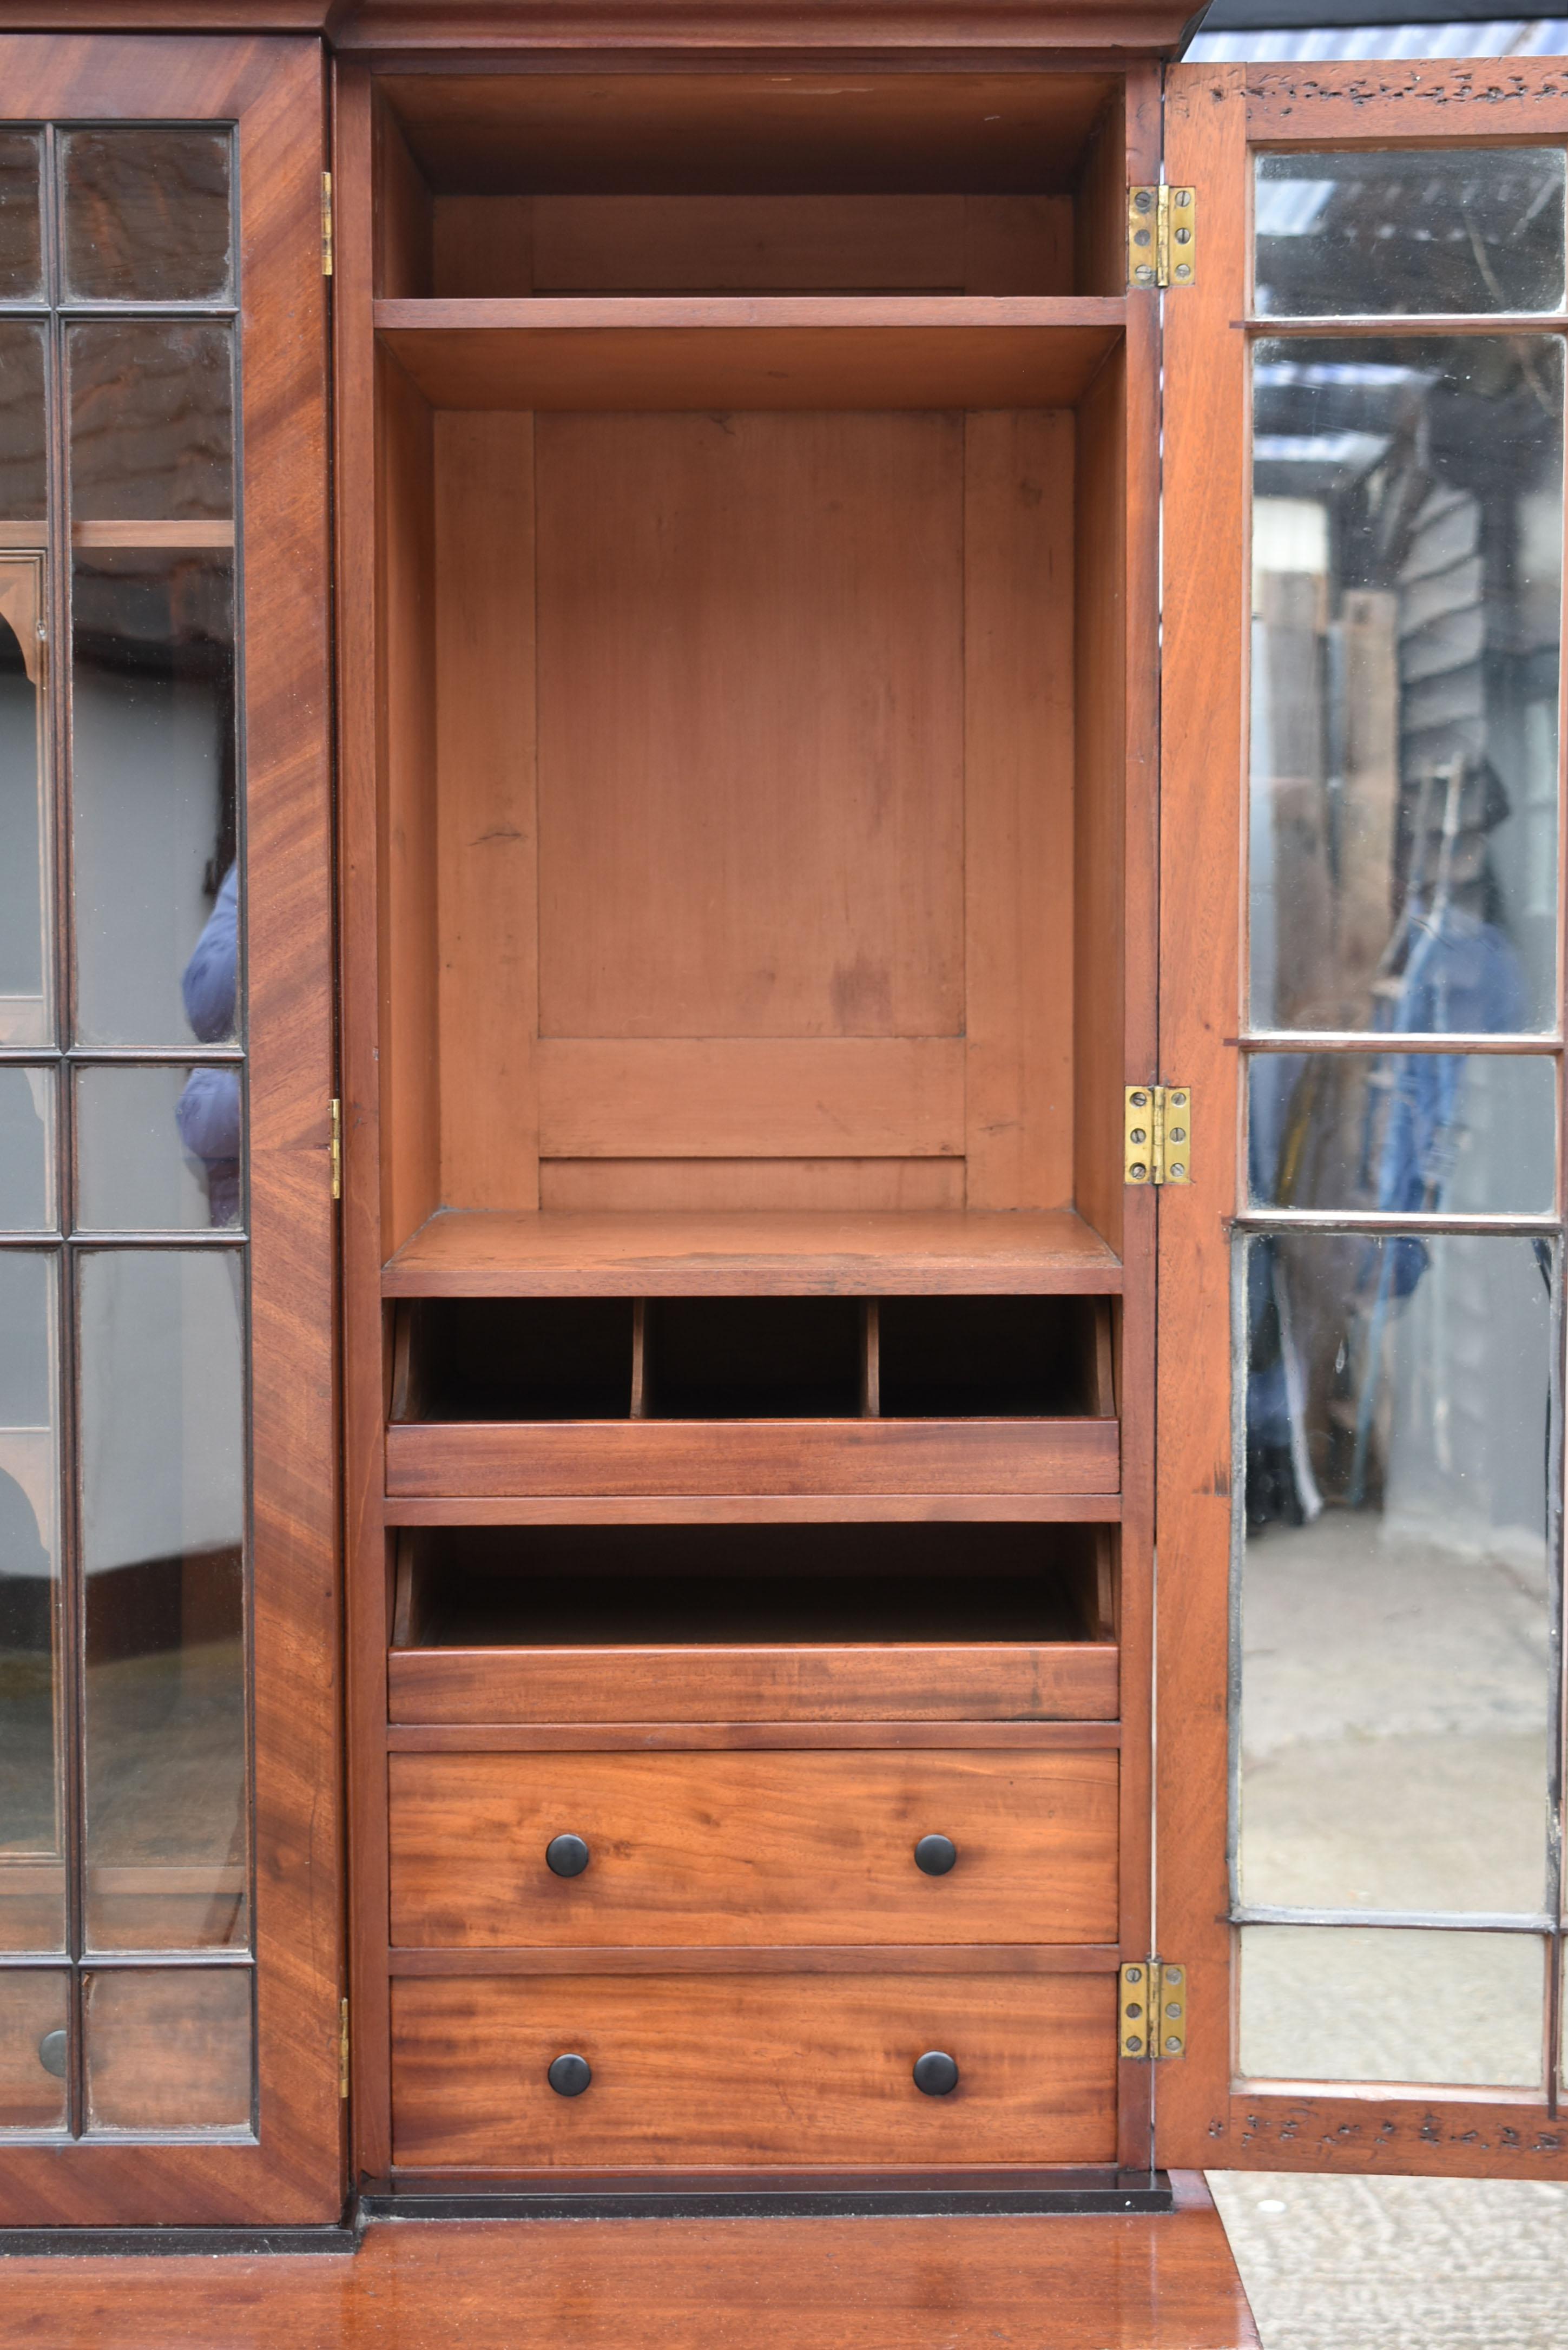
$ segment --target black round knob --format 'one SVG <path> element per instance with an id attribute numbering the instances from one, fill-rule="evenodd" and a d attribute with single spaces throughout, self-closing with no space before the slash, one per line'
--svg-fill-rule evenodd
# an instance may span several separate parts
<path id="1" fill-rule="evenodd" d="M 917 1867 L 928 1876 L 940 1877 L 948 1873 L 955 1866 L 958 1856 L 956 1846 L 949 1837 L 937 1834 L 922 1835 L 914 1847 L 914 1856 Z"/>
<path id="2" fill-rule="evenodd" d="M 576 1834 L 556 1835 L 547 1845 L 545 1856 L 547 1865 L 551 1871 L 559 1877 L 568 1878 L 580 1875 L 589 1865 L 590 1852 L 587 1842 Z"/>
<path id="3" fill-rule="evenodd" d="M 930 2051 L 922 2054 L 914 2064 L 913 2075 L 915 2085 L 925 2095 L 939 2096 L 950 2094 L 959 2082 L 959 2068 L 955 2060 L 945 2052 Z"/>
<path id="4" fill-rule="evenodd" d="M 548 2084 L 556 2094 L 565 2097 L 574 2097 L 581 2095 L 589 2087 L 592 2078 L 591 2065 L 582 2055 L 572 2053 L 559 2054 L 550 2064 L 547 2073 Z"/>
<path id="5" fill-rule="evenodd" d="M 57 2028 L 46 2032 L 37 2043 L 37 2054 L 41 2064 L 47 2073 L 57 2077 L 63 2078 L 67 2070 L 67 2037 L 65 2028 Z"/>

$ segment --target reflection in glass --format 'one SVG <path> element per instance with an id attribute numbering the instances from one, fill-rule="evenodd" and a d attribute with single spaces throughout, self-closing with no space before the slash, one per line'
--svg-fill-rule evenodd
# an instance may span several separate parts
<path id="1" fill-rule="evenodd" d="M 87 1974 L 84 2002 L 88 2130 L 173 2133 L 248 2129 L 252 2120 L 252 1981 L 249 1968 L 235 1966 L 202 1969 L 130 1969 Z"/>
<path id="2" fill-rule="evenodd" d="M 1549 1028 L 1554 1020 L 1557 844 L 1557 708 L 1562 556 L 1563 364 L 1556 339 L 1479 338 L 1261 342 L 1254 369 L 1250 912 L 1252 1023 L 1262 1028 L 1493 1033 Z"/>
<path id="3" fill-rule="evenodd" d="M 1250 1196 L 1254 1205 L 1330 1211 L 1550 1213 L 1553 1204 L 1556 1097 L 1554 1063 L 1542 1055 L 1329 1053 L 1251 1055 L 1248 1070 Z"/>
<path id="4" fill-rule="evenodd" d="M 10 128 L 0 130 L 0 302 L 40 300 L 43 288 L 39 190 L 41 142 L 37 132 Z"/>
<path id="5" fill-rule="evenodd" d="M 44 519 L 47 506 L 47 469 L 45 372 L 45 330 L 41 325 L 0 317 L 0 537 L 5 522 Z"/>
<path id="6" fill-rule="evenodd" d="M 1564 291 L 1564 153 L 1560 148 L 1456 148 L 1259 154 L 1255 160 L 1255 309 L 1261 316 L 1391 315 L 1554 311 L 1562 307 Z"/>
<path id="7" fill-rule="evenodd" d="M 66 2039 L 68 2029 L 68 1979 L 64 1973 L 30 1970 L 4 1970 L 0 1971 L 0 2131 L 64 2131 L 67 2117 Z"/>
<path id="8" fill-rule="evenodd" d="M 1241 1570 L 1241 1811 L 1237 1893 L 1244 1907 L 1535 1914 L 1546 1900 L 1551 1619 L 1547 1543 L 1548 1442 L 1553 1340 L 1548 1244 L 1517 1237 L 1376 1237 L 1294 1232 L 1250 1239 L 1242 1254 L 1248 1311 L 1246 1534 Z"/>
<path id="9" fill-rule="evenodd" d="M 80 302 L 221 300 L 230 293 L 230 140 L 226 131 L 194 128 L 95 127 L 67 132 L 61 138 L 66 298 Z"/>
<path id="10" fill-rule="evenodd" d="M 49 920 L 46 811 L 45 705 L 40 628 L 43 572 L 40 556 L 0 555 L 0 1044 L 35 1044 L 51 1041 L 47 955 Z"/>
<path id="11" fill-rule="evenodd" d="M 73 326 L 68 331 L 71 430 L 71 497 L 75 519 L 229 519 L 234 514 L 231 333 L 224 324 L 127 322 Z"/>
<path id="12" fill-rule="evenodd" d="M 1240 2070 L 1252 2079 L 1391 2083 L 1417 2081 L 1438 2085 L 1539 2087 L 1543 2071 L 1543 1944 L 1533 1936 L 1416 1929 L 1321 1929 L 1245 1927 L 1241 1935 Z"/>
<path id="13" fill-rule="evenodd" d="M 236 1066 L 187 1067 L 163 1066 L 84 1067 L 77 1075 L 78 1229 L 85 1231 L 143 1231 L 232 1227 L 239 1222 L 241 1076 Z"/>
<path id="14" fill-rule="evenodd" d="M 53 1131 L 53 1075 L 50 1070 L 0 1066 L 0 1232 L 26 1232 L 53 1228 L 54 1136 Z"/>
<path id="15" fill-rule="evenodd" d="M 60 1655 L 56 1411 L 56 1331 L 57 1261 L 51 1253 L 0 1250 L 0 1950 L 59 1950 L 65 1946 L 66 1908 L 60 1819 Z"/>
<path id="16" fill-rule="evenodd" d="M 78 1262 L 86 1692 L 87 1929 L 93 1949 L 191 1949 L 245 1941 L 247 1825 L 244 1628 L 243 1265 L 237 1253 L 161 1251 L 86 1253 Z"/>
<path id="17" fill-rule="evenodd" d="M 227 555 L 125 550 L 78 556 L 75 569 L 74 802 L 78 1036 L 82 1043 L 174 1047 L 226 1041 L 234 1035 L 236 935 L 233 566 Z"/>

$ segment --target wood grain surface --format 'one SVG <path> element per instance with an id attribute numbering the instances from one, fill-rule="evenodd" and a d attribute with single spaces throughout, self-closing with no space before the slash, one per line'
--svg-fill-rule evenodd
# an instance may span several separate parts
<path id="1" fill-rule="evenodd" d="M 0 2326 L 11 2338 L 67 2350 L 711 2350 L 714 2343 L 752 2340 L 786 2350 L 951 2350 L 955 2342 L 1036 2344 L 1047 2312 L 1051 2350 L 1256 2350 L 1257 2338 L 1219 2217 L 1195 2177 L 1173 2214 L 1006 2219 L 630 2220 L 370 2225 L 355 2257 L 7 2259 L 0 2267 Z"/>
<path id="2" fill-rule="evenodd" d="M 1109 1975 L 770 1976 L 764 1989 L 752 1976 L 400 1978 L 392 1985 L 394 2159 L 408 2169 L 802 2164 L 1096 2163 L 1115 2156 L 1116 1982 Z M 912 2064 L 928 2049 L 953 2054 L 961 2077 L 950 2095 L 927 2096 L 913 2085 Z M 585 2055 L 595 2076 L 585 2095 L 563 2098 L 548 2085 L 547 2066 L 563 2051 Z"/>
<path id="3" fill-rule="evenodd" d="M 1115 1941 L 1116 1763 L 1115 1754 L 664 1753 L 654 1755 L 390 1755 L 391 1940 L 406 1946 L 634 1943 L 791 1944 L 864 1940 L 869 1929 L 885 1943 Z M 575 1878 L 552 1875 L 545 1856 L 551 1837 L 569 1832 L 588 1844 L 589 1866 Z M 959 1858 L 946 1876 L 925 1876 L 913 1859 L 918 1838 L 935 1833 L 950 1838 Z"/>
<path id="4" fill-rule="evenodd" d="M 1069 407 L 1081 396 L 1122 330 L 1126 303 L 1118 296 L 710 296 L 441 301 L 381 300 L 375 306 L 378 335 L 431 402 L 446 409 L 562 411 L 931 411 Z"/>
<path id="5" fill-rule="evenodd" d="M 1111 1719 L 1117 1711 L 1117 1651 L 1111 1644 L 1033 1645 L 1012 1643 L 868 1647 L 709 1647 L 393 1650 L 387 1659 L 388 1711 L 394 1721 L 892 1721 Z"/>
<path id="6" fill-rule="evenodd" d="M 1106 1294 L 1120 1287 L 1120 1264 L 1112 1249 L 1084 1219 L 1068 1209 L 1028 1213 L 864 1212 L 725 1210 L 434 1215 L 400 1247 L 385 1268 L 386 1295 L 637 1295 L 832 1294 Z"/>
<path id="7" fill-rule="evenodd" d="M 1116 1422 L 1085 1419 L 933 1421 L 609 1421 L 591 1423 L 431 1422 L 394 1425 L 386 1431 L 389 1494 L 619 1492 L 627 1494 L 834 1492 L 1115 1492 L 1119 1477 Z"/>

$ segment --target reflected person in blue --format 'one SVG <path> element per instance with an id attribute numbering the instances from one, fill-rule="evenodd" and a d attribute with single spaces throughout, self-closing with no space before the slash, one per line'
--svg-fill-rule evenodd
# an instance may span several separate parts
<path id="1" fill-rule="evenodd" d="M 236 1066 L 209 1066 L 193 1070 L 180 1097 L 175 1115 L 183 1146 L 204 1168 L 211 1225 L 230 1228 L 240 1222 L 241 1076 Z M 237 984 L 237 866 L 231 866 L 183 974 L 182 985 L 186 1014 L 195 1035 L 205 1044 L 226 1043 L 234 1035 Z"/>

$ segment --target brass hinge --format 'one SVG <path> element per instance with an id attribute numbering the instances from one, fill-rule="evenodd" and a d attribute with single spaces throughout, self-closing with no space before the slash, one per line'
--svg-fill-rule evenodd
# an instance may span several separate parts
<path id="1" fill-rule="evenodd" d="M 1128 188 L 1128 247 L 1127 283 L 1136 288 L 1163 288 L 1193 284 L 1196 273 L 1196 191 L 1162 184 Z"/>
<path id="2" fill-rule="evenodd" d="M 340 1999 L 338 2041 L 338 2081 L 340 2100 L 347 2100 L 349 2095 L 349 2072 L 350 2052 L 349 2022 L 349 2002 L 348 1997 Z"/>
<path id="3" fill-rule="evenodd" d="M 1136 2061 L 1178 2060 L 1185 2055 L 1187 2043 L 1187 1994 L 1184 1966 L 1153 1959 L 1122 1966 L 1119 1976 L 1120 1999 L 1118 2022 L 1120 2056 Z"/>
<path id="4" fill-rule="evenodd" d="M 341 1136 L 341 1103 L 339 1097 L 334 1097 L 330 1104 L 331 1132 L 330 1139 L 331 1198 L 335 1201 L 341 1200 L 342 1157 Z"/>
<path id="5" fill-rule="evenodd" d="M 326 278 L 333 276 L 334 256 L 333 185 L 331 173 L 323 172 L 321 185 L 322 205 L 322 274 Z"/>
<path id="6" fill-rule="evenodd" d="M 1191 1180 L 1191 1096 L 1189 1088 L 1179 1087 L 1150 1086 L 1127 1087 L 1125 1094 L 1124 1159 L 1125 1180 L 1130 1184 L 1186 1184 Z"/>

